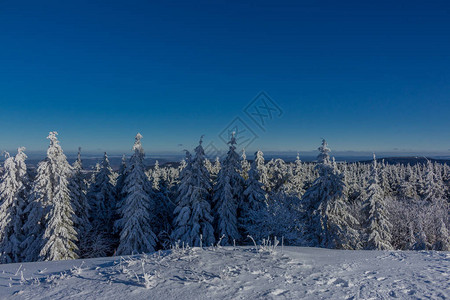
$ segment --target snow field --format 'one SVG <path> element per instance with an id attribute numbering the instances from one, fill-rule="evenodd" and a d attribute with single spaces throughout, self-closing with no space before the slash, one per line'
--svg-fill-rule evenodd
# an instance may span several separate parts
<path id="1" fill-rule="evenodd" d="M 450 295 L 450 253 L 429 251 L 350 251 L 294 247 L 234 247 L 182 248 L 140 255 L 79 260 L 0 265 L 0 299 L 125 299 L 129 300 L 142 299 L 346 299 L 380 299 L 387 298 L 410 299 L 448 299 Z"/>

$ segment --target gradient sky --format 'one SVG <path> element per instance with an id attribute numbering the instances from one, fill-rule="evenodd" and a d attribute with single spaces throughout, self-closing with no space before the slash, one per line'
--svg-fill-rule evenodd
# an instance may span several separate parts
<path id="1" fill-rule="evenodd" d="M 129 151 L 137 131 L 144 135 L 143 143 L 147 152 L 179 151 L 194 146 L 201 135 L 205 133 L 205 144 L 214 141 L 218 147 L 224 147 L 218 136 L 234 118 L 240 117 L 258 136 L 249 149 L 307 151 L 317 148 L 323 136 L 334 150 L 439 152 L 450 154 L 450 7 L 449 1 L 254 1 L 116 1 L 5 1 L 0 3 L 0 149 L 11 149 L 24 145 L 30 150 L 45 150 L 49 142 L 45 138 L 50 130 L 57 130 L 65 151 L 72 151 L 81 146 L 88 151 Z M 264 132 L 242 111 L 260 91 L 266 91 L 284 112 L 266 124 Z"/>

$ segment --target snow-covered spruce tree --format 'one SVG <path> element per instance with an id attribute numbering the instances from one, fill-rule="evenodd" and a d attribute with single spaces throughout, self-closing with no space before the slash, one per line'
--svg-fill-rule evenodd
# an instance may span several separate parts
<path id="1" fill-rule="evenodd" d="M 151 172 L 151 178 L 152 188 L 155 190 L 159 190 L 160 183 L 161 177 L 161 171 L 160 169 L 158 160 L 156 160 L 155 165 L 152 171 Z"/>
<path id="2" fill-rule="evenodd" d="M 31 190 L 27 201 L 27 205 L 24 210 L 26 218 L 22 228 L 24 235 L 24 240 L 21 244 L 22 254 L 22 260 L 28 262 L 37 261 L 42 245 L 43 233 L 45 229 L 45 220 L 44 218 L 48 212 L 50 203 L 53 196 L 51 178 L 52 174 L 51 163 L 47 156 L 47 158 L 38 164 L 37 174 L 32 184 Z"/>
<path id="3" fill-rule="evenodd" d="M 215 159 L 215 161 L 213 167 L 213 171 L 211 175 L 212 175 L 212 179 L 215 179 L 217 176 L 221 168 L 221 165 L 219 157 L 217 156 Z"/>
<path id="4" fill-rule="evenodd" d="M 78 248 L 76 244 L 78 240 L 77 236 L 77 232 L 74 226 L 75 213 L 72 206 L 68 184 L 67 176 L 58 176 L 54 192 L 53 202 L 48 215 L 48 222 L 43 236 L 44 240 L 44 245 L 39 254 L 40 260 L 61 260 L 74 259 L 78 258 Z"/>
<path id="5" fill-rule="evenodd" d="M 254 239 L 259 240 L 264 237 L 267 237 L 267 233 L 269 230 L 266 225 L 268 220 L 267 203 L 267 196 L 262 184 L 259 180 L 259 176 L 255 160 L 251 165 L 246 182 L 246 188 L 243 194 L 245 198 L 243 205 L 241 221 L 240 225 L 244 232 L 242 233 L 246 236 L 250 234 Z"/>
<path id="6" fill-rule="evenodd" d="M 27 189 L 28 178 L 27 177 L 25 160 L 27 155 L 23 152 L 25 148 L 21 147 L 18 150 L 16 157 L 10 157 L 9 153 L 5 152 L 4 171 L 0 181 L 0 263 L 10 263 L 19 262 L 21 258 L 21 251 L 20 244 L 23 239 L 22 231 L 23 221 L 23 210 L 25 206 L 25 200 Z"/>
<path id="7" fill-rule="evenodd" d="M 241 165 L 240 172 L 241 170 L 241 175 L 245 181 L 246 180 L 248 179 L 248 173 L 251 167 L 251 166 L 247 159 L 245 149 L 242 150 L 241 161 Z"/>
<path id="8" fill-rule="evenodd" d="M 427 240 L 431 243 L 429 249 L 433 250 L 442 251 L 449 251 L 450 246 L 449 223 L 449 217 L 450 205 L 448 201 L 444 199 L 434 199 L 432 203 L 427 202 L 429 201 L 424 200 L 425 204 L 421 207 L 422 217 L 424 223 L 423 225 L 427 236 Z"/>
<path id="9" fill-rule="evenodd" d="M 292 172 L 289 172 L 288 167 L 285 162 L 281 159 L 277 158 L 278 159 L 272 159 L 267 165 L 268 172 L 270 180 L 269 181 L 269 188 L 271 193 L 276 193 L 283 190 L 285 185 L 288 181 L 289 176 L 292 175 Z"/>
<path id="10" fill-rule="evenodd" d="M 86 251 L 88 244 L 87 237 L 92 228 L 89 217 L 90 217 L 90 207 L 86 196 L 87 188 L 87 184 L 83 173 L 83 169 L 81 157 L 81 148 L 79 148 L 78 153 L 77 160 L 73 164 L 72 168 L 73 170 L 71 176 L 69 180 L 69 188 L 72 201 L 73 205 L 73 208 L 76 218 L 74 218 L 75 227 L 78 233 L 79 241 L 80 255 L 83 256 Z"/>
<path id="11" fill-rule="evenodd" d="M 154 216 L 152 224 L 153 231 L 158 233 L 157 236 L 160 248 L 166 249 L 171 246 L 170 236 L 172 229 L 172 217 L 174 209 L 174 206 L 169 196 L 170 192 L 168 187 L 168 183 L 164 176 L 165 170 L 160 168 L 157 160 L 155 166 L 152 172 L 152 189 L 150 193 L 150 196 L 153 200 L 155 204 L 154 211 Z"/>
<path id="12" fill-rule="evenodd" d="M 258 150 L 256 153 L 255 164 L 256 164 L 256 168 L 258 172 L 259 180 L 262 184 L 263 189 L 268 193 L 270 184 L 269 182 L 267 169 L 265 163 L 264 157 L 262 151 Z"/>
<path id="13" fill-rule="evenodd" d="M 433 246 L 433 250 L 440 251 L 450 251 L 450 234 L 446 224 L 445 223 L 443 219 L 439 219 L 437 224 L 437 229 L 436 240 Z"/>
<path id="14" fill-rule="evenodd" d="M 151 186 L 145 173 L 144 159 L 145 155 L 141 143 L 142 135 L 138 133 L 135 138 L 135 142 L 133 148 L 134 153 L 130 159 L 124 186 L 124 191 L 125 197 L 119 211 L 120 219 L 115 222 L 115 227 L 119 229 L 120 233 L 120 243 L 118 248 L 116 254 L 121 255 L 136 253 L 154 252 L 156 246 L 157 238 L 152 229 L 152 224 L 154 204 L 149 194 L 151 191 Z"/>
<path id="15" fill-rule="evenodd" d="M 293 193 L 288 191 L 284 187 L 276 193 L 271 193 L 269 201 L 268 212 L 268 216 L 266 220 L 260 228 L 264 229 L 268 228 L 269 230 L 266 235 L 260 238 L 266 238 L 269 236 L 274 237 L 284 237 L 284 241 L 286 245 L 300 245 L 304 244 L 303 238 L 304 234 L 304 224 L 298 219 L 301 214 L 301 203 L 299 198 Z"/>
<path id="16" fill-rule="evenodd" d="M 416 174 L 411 166 L 408 164 L 407 168 L 407 172 L 402 183 L 400 185 L 398 195 L 401 198 L 406 199 L 410 199 L 416 201 L 419 199 L 418 195 L 416 190 L 417 182 Z"/>
<path id="17" fill-rule="evenodd" d="M 226 157 L 222 163 L 221 171 L 220 169 L 214 189 L 214 194 L 213 198 L 214 206 L 216 230 L 218 238 L 223 236 L 222 243 L 224 245 L 228 245 L 232 244 L 234 240 L 237 241 L 241 238 L 238 228 L 238 219 L 240 216 L 243 188 L 244 181 L 240 174 L 240 165 L 239 156 L 236 152 L 236 141 L 235 134 L 233 133 L 229 142 L 230 147 Z"/>
<path id="18" fill-rule="evenodd" d="M 288 177 L 292 188 L 292 192 L 298 197 L 301 198 L 305 191 L 304 188 L 305 179 L 303 170 L 303 166 L 299 156 L 299 154 L 297 154 L 296 159 L 292 168 L 292 176 Z"/>
<path id="19" fill-rule="evenodd" d="M 87 246 L 83 248 L 84 257 L 102 257 L 112 255 L 113 251 L 117 244 L 118 238 L 113 230 L 113 223 L 116 218 L 117 197 L 115 183 L 117 178 L 110 165 L 108 157 L 105 152 L 101 162 L 96 164 L 87 193 L 88 204 L 90 205 L 90 215 L 91 229 L 85 238 Z"/>
<path id="20" fill-rule="evenodd" d="M 91 169 L 93 170 L 89 180 L 88 183 L 89 191 L 93 185 L 96 181 L 96 175 L 99 173 L 101 166 L 99 162 L 96 162 L 95 166 Z"/>
<path id="21" fill-rule="evenodd" d="M 415 243 L 414 230 L 414 223 L 411 216 L 411 211 L 409 200 L 405 200 L 404 198 L 392 198 L 387 201 L 388 209 L 390 217 L 390 221 L 392 225 L 391 238 L 391 244 L 394 249 L 401 250 L 406 250 L 411 249 L 413 244 Z"/>
<path id="22" fill-rule="evenodd" d="M 78 257 L 77 236 L 73 221 L 75 217 L 70 197 L 68 178 L 70 177 L 72 171 L 70 166 L 56 136 L 58 132 L 50 132 L 48 138 L 50 141 L 50 145 L 47 151 L 47 156 L 45 160 L 39 163 L 36 177 L 33 183 L 25 213 L 27 214 L 27 218 L 23 228 L 25 239 L 21 244 L 23 251 L 23 261 L 72 259 Z"/>
<path id="23" fill-rule="evenodd" d="M 195 154 L 193 159 L 187 151 L 187 166 L 182 171 L 180 175 L 180 183 L 178 187 L 177 207 L 175 208 L 174 229 L 172 233 L 172 239 L 175 243 L 179 241 L 184 244 L 197 247 L 201 245 L 208 246 L 214 244 L 214 240 L 213 218 L 211 214 L 211 208 L 209 194 L 211 187 L 210 175 L 204 163 L 205 159 L 205 154 L 202 145 L 202 137 L 199 144 L 195 149 Z"/>
<path id="24" fill-rule="evenodd" d="M 389 175 L 389 165 L 387 165 L 383 159 L 381 163 L 381 165 L 379 169 L 380 173 L 380 185 L 383 190 L 384 195 L 387 196 L 392 196 L 393 194 L 393 192 L 391 184 L 391 179 Z"/>
<path id="25" fill-rule="evenodd" d="M 30 177 L 28 173 L 26 162 L 27 156 L 24 152 L 27 149 L 24 147 L 19 147 L 16 155 L 14 159 L 16 164 L 18 174 L 17 176 L 20 180 L 24 186 L 24 189 L 21 191 L 25 193 L 29 191 L 30 185 Z"/>
<path id="26" fill-rule="evenodd" d="M 417 225 L 416 223 L 416 228 L 414 236 L 415 240 L 415 244 L 412 246 L 412 250 L 426 250 L 431 248 L 431 245 L 426 235 L 425 231 L 423 227 L 423 220 L 418 220 Z"/>
<path id="27" fill-rule="evenodd" d="M 343 181 L 343 177 L 338 170 L 335 170 L 329 156 L 330 151 L 325 140 L 323 140 L 322 145 L 319 149 L 317 168 L 319 176 L 305 193 L 302 199 L 303 221 L 306 231 L 305 239 L 309 245 L 329 248 L 346 249 L 354 249 L 359 247 L 357 231 L 354 229 L 358 223 L 354 216 L 350 214 L 347 201 L 344 198 L 346 186 Z"/>
<path id="28" fill-rule="evenodd" d="M 122 157 L 121 164 L 119 168 L 118 174 L 116 182 L 116 192 L 115 192 L 117 199 L 116 208 L 120 207 L 120 203 L 124 196 L 122 193 L 124 185 L 124 183 L 127 173 L 126 174 L 127 170 L 126 158 L 125 153 Z"/>
<path id="29" fill-rule="evenodd" d="M 423 180 L 422 195 L 422 199 L 426 201 L 431 202 L 445 198 L 444 197 L 445 189 L 442 181 L 435 173 L 434 168 L 432 163 L 428 160 L 426 168 L 426 172 Z"/>
<path id="30" fill-rule="evenodd" d="M 91 183 L 87 196 L 91 209 L 91 218 L 93 229 L 95 235 L 110 235 L 112 227 L 114 211 L 116 206 L 116 202 L 115 183 L 116 177 L 111 167 L 106 151 L 103 157 L 103 159 L 99 165 L 99 169 L 95 174 L 94 182 Z"/>
<path id="31" fill-rule="evenodd" d="M 214 167 L 210 160 L 207 158 L 205 158 L 204 164 L 210 175 L 210 178 L 214 172 Z"/>
<path id="32" fill-rule="evenodd" d="M 392 250 L 393 248 L 391 244 L 391 235 L 392 225 L 389 221 L 388 211 L 383 191 L 379 185 L 378 176 L 378 170 L 376 158 L 374 153 L 371 172 L 369 182 L 369 186 L 367 187 L 366 198 L 363 208 L 367 218 L 367 223 L 365 224 L 367 237 L 366 236 L 365 248 L 369 250 Z"/>

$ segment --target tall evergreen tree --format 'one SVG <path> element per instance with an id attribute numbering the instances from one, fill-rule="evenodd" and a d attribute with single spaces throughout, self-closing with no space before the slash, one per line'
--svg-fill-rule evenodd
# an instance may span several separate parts
<path id="1" fill-rule="evenodd" d="M 301 198 L 305 191 L 304 188 L 305 179 L 304 177 L 303 166 L 299 156 L 299 154 L 297 154 L 296 159 L 292 168 L 292 175 L 289 179 L 290 183 L 292 186 L 292 191 L 297 197 Z"/>
<path id="2" fill-rule="evenodd" d="M 4 172 L 0 180 L 0 263 L 10 263 L 19 262 L 21 258 L 21 251 L 20 244 L 23 240 L 22 228 L 23 224 L 23 211 L 25 207 L 25 200 L 28 183 L 25 160 L 27 155 L 23 152 L 25 148 L 21 147 L 15 157 L 10 157 L 9 153 L 5 152 Z"/>
<path id="3" fill-rule="evenodd" d="M 14 159 L 16 164 L 18 174 L 17 176 L 21 181 L 25 188 L 21 191 L 25 193 L 26 193 L 30 187 L 30 179 L 27 168 L 26 162 L 27 156 L 24 151 L 27 149 L 24 147 L 19 147 L 16 155 Z M 24 197 L 26 196 L 25 194 Z"/>
<path id="4" fill-rule="evenodd" d="M 267 169 L 265 163 L 264 157 L 262 151 L 258 150 L 256 153 L 255 163 L 258 174 L 259 180 L 262 184 L 263 189 L 267 192 L 269 191 L 269 186 L 270 186 Z"/>
<path id="5" fill-rule="evenodd" d="M 92 228 L 89 217 L 90 217 L 90 206 L 87 199 L 86 195 L 87 189 L 87 184 L 83 172 L 83 167 L 81 157 L 81 147 L 78 151 L 77 160 L 73 163 L 72 170 L 73 170 L 71 176 L 69 180 L 69 188 L 72 201 L 73 205 L 73 209 L 76 217 L 74 220 L 75 225 L 79 238 L 79 246 L 81 254 L 84 254 L 89 243 L 88 244 L 87 236 Z"/>
<path id="6" fill-rule="evenodd" d="M 152 224 L 152 227 L 157 234 L 160 246 L 165 249 L 171 246 L 170 236 L 172 228 L 174 206 L 169 195 L 170 193 L 167 181 L 165 177 L 165 170 L 159 167 L 158 161 L 157 160 L 152 175 L 152 188 L 150 194 L 150 196 L 153 200 L 155 204 L 154 211 L 154 216 Z"/>
<path id="7" fill-rule="evenodd" d="M 212 179 L 215 179 L 217 176 L 221 168 L 221 165 L 219 157 L 217 156 L 215 159 L 214 165 L 213 166 Z"/>
<path id="8" fill-rule="evenodd" d="M 145 173 L 144 159 L 145 155 L 141 143 L 142 135 L 138 133 L 136 136 L 133 148 L 134 153 L 130 160 L 125 181 L 124 190 L 125 197 L 119 211 L 120 215 L 120 219 L 115 222 L 115 226 L 120 230 L 120 243 L 116 254 L 123 255 L 137 253 L 151 252 L 155 250 L 157 238 L 152 228 L 152 220 L 154 217 L 153 213 L 155 205 L 149 194 L 151 191 L 151 186 Z"/>
<path id="9" fill-rule="evenodd" d="M 267 210 L 267 196 L 262 184 L 259 180 L 259 175 L 255 159 L 252 164 L 248 173 L 248 178 L 246 182 L 246 188 L 243 193 L 245 198 L 243 203 L 244 203 L 242 210 L 241 225 L 244 235 L 250 235 L 254 238 L 259 240 L 260 238 L 265 237 L 268 230 L 264 229 L 268 219 Z M 255 152 L 255 158 L 258 155 Z"/>
<path id="10" fill-rule="evenodd" d="M 416 190 L 417 182 L 416 174 L 411 166 L 408 164 L 407 168 L 407 172 L 403 181 L 400 185 L 399 187 L 399 191 L 398 195 L 402 198 L 409 199 L 418 200 L 418 195 Z"/>
<path id="11" fill-rule="evenodd" d="M 195 154 L 193 159 L 187 151 L 187 165 L 180 175 L 181 181 L 178 189 L 177 206 L 174 212 L 174 229 L 172 235 L 172 240 L 176 242 L 179 241 L 191 246 L 199 247 L 201 243 L 206 246 L 212 245 L 214 242 L 213 218 L 211 214 L 211 208 L 209 194 L 211 188 L 210 175 L 204 163 L 205 159 L 205 154 L 202 145 L 202 137 L 199 144 L 194 150 Z"/>
<path id="12" fill-rule="evenodd" d="M 318 148 L 319 152 L 318 159 L 317 168 L 319 176 L 305 193 L 302 199 L 303 207 L 303 222 L 306 227 L 306 238 L 310 245 L 330 248 L 347 249 L 351 249 L 359 247 L 357 242 L 358 238 L 355 228 L 358 222 L 349 212 L 348 203 L 344 198 L 346 186 L 343 180 L 343 176 L 334 167 L 329 156 L 330 151 L 325 140 L 323 140 L 321 147 Z"/>
<path id="13" fill-rule="evenodd" d="M 161 176 L 162 176 L 161 171 L 158 160 L 156 160 L 155 165 L 152 171 L 151 172 L 151 178 L 152 188 L 155 190 L 159 190 L 160 186 Z"/>
<path id="14" fill-rule="evenodd" d="M 215 205 L 216 232 L 218 233 L 218 237 L 224 237 L 222 240 L 222 244 L 227 245 L 232 244 L 234 240 L 238 241 L 241 237 L 238 228 L 238 224 L 239 212 L 242 199 L 243 185 L 243 179 L 240 174 L 240 165 L 239 156 L 236 152 L 236 141 L 235 134 L 233 133 L 229 142 L 230 148 L 219 172 L 214 190 L 214 196 L 213 200 Z"/>
<path id="15" fill-rule="evenodd" d="M 245 181 L 246 180 L 248 179 L 248 173 L 251 167 L 251 166 L 247 159 L 245 149 L 242 150 L 241 161 L 241 165 L 240 172 L 241 170 L 241 175 Z"/>
<path id="16" fill-rule="evenodd" d="M 95 175 L 94 182 L 91 183 L 88 194 L 87 195 L 91 209 L 91 217 L 93 229 L 97 234 L 103 234 L 110 235 L 113 221 L 113 216 L 116 204 L 115 181 L 116 177 L 111 167 L 106 151 Z"/>
<path id="17" fill-rule="evenodd" d="M 379 185 L 378 174 L 378 170 L 376 158 L 374 153 L 369 185 L 366 192 L 367 198 L 364 204 L 364 208 L 368 221 L 366 225 L 367 237 L 365 248 L 371 250 L 392 250 L 393 248 L 391 244 L 391 233 L 392 225 L 389 221 L 388 211 L 383 191 Z"/>
<path id="18" fill-rule="evenodd" d="M 430 202 L 443 199 L 445 191 L 442 181 L 435 173 L 433 165 L 429 160 L 426 166 L 426 172 L 423 181 L 423 185 L 422 190 L 423 200 Z"/>
<path id="19" fill-rule="evenodd" d="M 76 244 L 78 240 L 77 233 L 74 225 L 75 213 L 71 202 L 70 193 L 68 186 L 68 180 L 67 176 L 59 176 L 56 182 L 52 204 L 48 216 L 48 222 L 43 235 L 44 244 L 39 254 L 39 260 L 61 260 L 74 259 L 78 258 L 78 248 Z"/>
<path id="20" fill-rule="evenodd" d="M 123 199 L 124 195 L 122 193 L 124 185 L 124 183 L 127 173 L 127 166 L 125 153 L 122 157 L 121 163 L 119 168 L 118 175 L 116 182 L 116 192 L 115 192 L 117 199 L 116 207 L 118 208 L 120 206 L 119 202 Z"/>
<path id="21" fill-rule="evenodd" d="M 214 167 L 210 160 L 206 157 L 204 163 L 206 168 L 210 174 L 210 178 L 213 175 L 214 171 Z"/>
<path id="22" fill-rule="evenodd" d="M 23 227 L 25 239 L 22 243 L 24 261 L 73 259 L 78 257 L 78 249 L 76 245 L 77 239 L 77 233 L 74 227 L 73 219 L 75 218 L 70 197 L 70 192 L 68 186 L 68 179 L 72 171 L 70 166 L 56 136 L 58 132 L 50 132 L 48 138 L 50 141 L 50 145 L 47 151 L 47 156 L 45 160 L 39 163 L 36 177 L 34 181 L 26 209 L 27 219 Z"/>
<path id="23" fill-rule="evenodd" d="M 437 229 L 436 240 L 433 246 L 433 250 L 442 251 L 450 251 L 450 234 L 446 224 L 445 223 L 443 219 L 439 219 L 437 224 Z"/>

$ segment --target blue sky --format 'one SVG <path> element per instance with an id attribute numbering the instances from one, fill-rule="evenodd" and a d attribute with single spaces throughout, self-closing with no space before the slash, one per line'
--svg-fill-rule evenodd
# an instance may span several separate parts
<path id="1" fill-rule="evenodd" d="M 205 134 L 205 143 L 213 142 L 218 148 L 225 147 L 218 136 L 238 116 L 257 137 L 248 149 L 305 151 L 315 149 L 323 136 L 334 150 L 418 152 L 450 152 L 450 4 L 446 1 L 370 1 L 256 1 L 130 1 L 0 1 L 0 149 L 11 149 L 24 145 L 30 150 L 45 150 L 48 142 L 45 138 L 50 130 L 57 130 L 65 151 L 72 151 L 81 146 L 88 151 L 124 152 L 130 150 L 136 133 L 141 131 L 146 152 L 176 152 L 195 146 L 201 134 Z M 267 121 L 262 131 L 243 110 L 261 91 L 265 91 L 283 112 Z"/>

